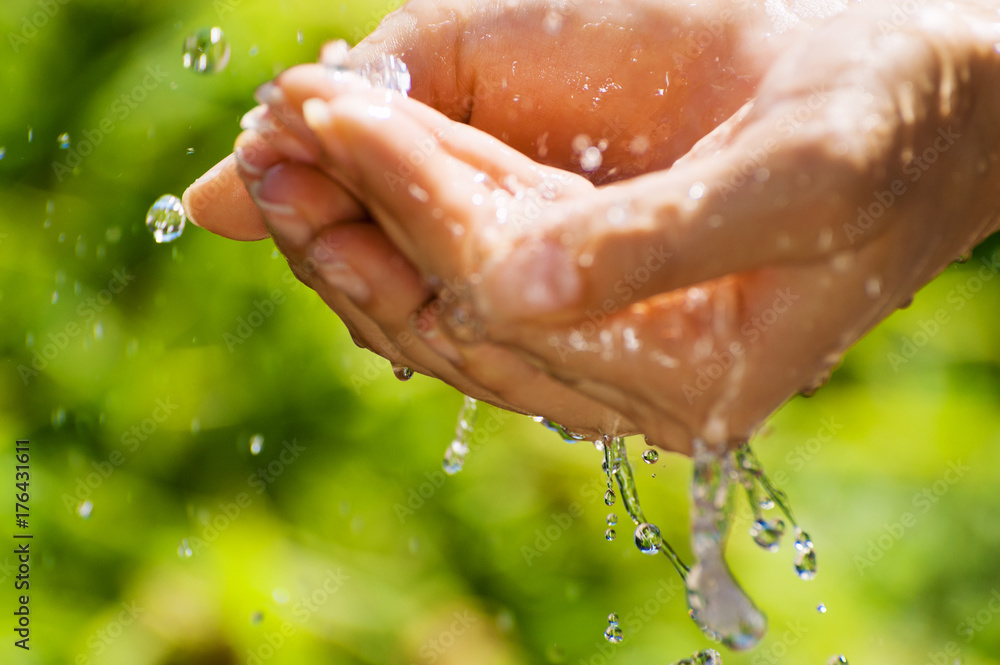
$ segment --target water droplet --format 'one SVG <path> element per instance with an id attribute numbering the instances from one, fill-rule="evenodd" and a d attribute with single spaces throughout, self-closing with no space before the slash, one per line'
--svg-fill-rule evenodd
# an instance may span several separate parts
<path id="1" fill-rule="evenodd" d="M 69 133 L 65 132 L 57 136 L 57 143 L 59 148 L 65 150 L 69 148 L 71 142 Z"/>
<path id="2" fill-rule="evenodd" d="M 157 243 L 167 243 L 179 238 L 184 229 L 186 221 L 186 214 L 180 199 L 173 195 L 167 194 L 157 199 L 149 210 L 146 217 L 146 226 L 154 236 Z"/>
<path id="3" fill-rule="evenodd" d="M 393 364 L 392 368 L 394 375 L 398 380 L 403 381 L 407 381 L 412 377 L 414 373 L 412 369 L 408 367 Z"/>
<path id="4" fill-rule="evenodd" d="M 290 594 L 285 588 L 281 587 L 277 587 L 272 590 L 272 597 L 275 602 L 280 605 L 283 605 L 288 603 L 290 599 Z"/>
<path id="5" fill-rule="evenodd" d="M 453 475 L 461 471 L 464 464 L 465 458 L 469 451 L 469 445 L 478 410 L 478 401 L 466 395 L 459 413 L 455 437 L 444 454 L 443 467 L 447 474 Z"/>
<path id="6" fill-rule="evenodd" d="M 259 51 L 258 45 L 254 45 L 249 49 L 248 54 L 251 58 L 257 55 Z"/>
<path id="7" fill-rule="evenodd" d="M 195 148 L 193 147 L 189 147 L 188 149 L 187 147 L 186 154 L 189 155 L 193 155 L 195 152 Z"/>
<path id="8" fill-rule="evenodd" d="M 50 299 L 52 304 L 54 304 L 58 303 L 59 299 L 59 293 L 58 291 L 54 291 L 51 295 Z"/>
<path id="9" fill-rule="evenodd" d="M 561 30 L 563 23 L 563 16 L 556 10 L 553 9 L 548 12 L 543 20 L 543 28 L 546 33 L 552 36 L 557 35 Z"/>
<path id="10" fill-rule="evenodd" d="M 230 47 L 221 28 L 217 27 L 205 28 L 197 30 L 186 38 L 183 47 L 183 67 L 200 74 L 221 72 L 227 65 L 230 57 Z"/>
<path id="11" fill-rule="evenodd" d="M 99 321 L 94 323 L 93 328 L 92 327 L 94 337 L 97 341 L 103 339 L 104 331 L 103 323 Z"/>
<path id="12" fill-rule="evenodd" d="M 817 564 L 814 546 L 807 533 L 798 528 L 796 535 L 795 548 L 797 552 L 794 564 L 795 571 L 800 578 L 804 580 L 811 580 L 815 578 L 817 571 Z"/>
<path id="13" fill-rule="evenodd" d="M 558 424 L 538 416 L 532 419 L 541 424 L 547 429 L 559 435 L 567 443 L 574 444 L 587 438 L 583 435 L 571 432 L 564 427 Z"/>
<path id="14" fill-rule="evenodd" d="M 641 523 L 636 529 L 634 535 L 635 544 L 642 554 L 654 555 L 660 552 L 662 545 L 662 537 L 658 528 L 654 525 L 647 523 Z"/>
<path id="15" fill-rule="evenodd" d="M 592 172 L 598 169 L 601 165 L 603 158 L 600 149 L 595 146 L 590 146 L 582 154 L 580 158 L 580 166 L 583 171 L 588 172 Z"/>
<path id="16" fill-rule="evenodd" d="M 700 199 L 704 196 L 707 191 L 707 188 L 704 183 L 700 182 L 695 182 L 689 189 L 688 195 L 691 199 L 696 200 Z"/>
<path id="17" fill-rule="evenodd" d="M 618 519 L 616 513 L 609 513 L 606 518 L 606 522 L 609 527 L 617 525 Z"/>
<path id="18" fill-rule="evenodd" d="M 648 464 L 653 464 L 657 462 L 659 455 L 657 451 L 653 449 L 648 449 L 642 452 L 642 459 Z"/>
<path id="19" fill-rule="evenodd" d="M 828 661 L 827 665 L 848 665 L 848 661 L 844 655 L 833 655 Z"/>
<path id="20" fill-rule="evenodd" d="M 877 277 L 870 277 L 865 282 L 865 291 L 867 296 L 872 299 L 878 298 L 881 294 L 881 280 Z"/>
<path id="21" fill-rule="evenodd" d="M 76 514 L 83 519 L 88 519 L 92 513 L 93 505 L 92 501 L 88 499 L 79 504 L 76 509 Z"/>
<path id="22" fill-rule="evenodd" d="M 608 627 L 604 633 L 605 639 L 612 644 L 617 644 L 623 641 L 623 632 L 619 625 L 618 616 L 615 612 L 608 615 Z"/>
<path id="23" fill-rule="evenodd" d="M 764 497 L 759 500 L 759 505 L 762 510 L 768 511 L 774 508 L 775 504 L 773 500 L 769 497 Z"/>
<path id="24" fill-rule="evenodd" d="M 0 160 L 4 159 L 6 155 L 6 149 L 4 146 L 0 146 Z"/>
<path id="25" fill-rule="evenodd" d="M 607 506 L 611 506 L 615 504 L 616 498 L 615 492 L 609 488 L 604 495 L 604 501 Z"/>
<path id="26" fill-rule="evenodd" d="M 177 552 L 180 558 L 185 559 L 191 558 L 193 555 L 193 551 L 187 539 L 182 539 L 177 549 Z"/>
<path id="27" fill-rule="evenodd" d="M 28 132 L 27 137 L 28 143 L 32 143 L 33 141 L 33 129 L 30 125 L 28 128 Z"/>
<path id="28" fill-rule="evenodd" d="M 301 45 L 302 44 L 304 43 L 304 33 L 302 29 L 297 30 L 297 43 Z"/>
<path id="29" fill-rule="evenodd" d="M 408 187 L 408 191 L 414 198 L 423 203 L 430 201 L 430 196 L 425 190 L 415 183 L 411 183 Z"/>
<path id="30" fill-rule="evenodd" d="M 608 528 L 605 532 L 605 539 L 610 542 L 614 540 L 616 536 L 616 531 L 612 528 Z"/>
<path id="31" fill-rule="evenodd" d="M 817 611 L 822 614 L 824 614 L 827 612 L 827 608 L 824 604 L 820 603 L 817 608 Z"/>
<path id="32" fill-rule="evenodd" d="M 58 428 L 65 424 L 66 418 L 66 411 L 63 407 L 59 407 L 53 411 L 51 415 L 51 423 L 54 428 Z"/>
<path id="33" fill-rule="evenodd" d="M 260 611 L 256 611 L 250 614 L 249 620 L 250 624 L 255 626 L 261 624 L 263 619 L 263 613 Z"/>
<path id="34" fill-rule="evenodd" d="M 261 434 L 254 434 L 249 440 L 249 448 L 251 455 L 256 456 L 261 452 L 264 442 L 264 436 Z"/>
<path id="35" fill-rule="evenodd" d="M 673 664 L 674 665 L 722 665 L 721 655 L 716 651 L 712 649 L 708 649 L 692 654 L 691 658 L 686 658 Z"/>
<path id="36" fill-rule="evenodd" d="M 776 552 L 779 548 L 781 538 L 785 532 L 785 524 L 782 519 L 769 520 L 756 520 L 749 530 L 750 534 L 756 543 L 762 548 L 771 552 Z"/>

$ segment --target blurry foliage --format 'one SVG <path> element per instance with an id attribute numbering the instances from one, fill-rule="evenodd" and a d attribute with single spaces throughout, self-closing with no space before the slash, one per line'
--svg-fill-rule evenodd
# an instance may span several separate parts
<path id="1" fill-rule="evenodd" d="M 622 514 L 615 543 L 605 542 L 600 457 L 587 443 L 570 447 L 525 418 L 485 409 L 500 428 L 473 451 L 462 474 L 445 479 L 439 464 L 461 399 L 453 390 L 421 377 L 399 384 L 385 362 L 353 347 L 341 323 L 307 289 L 296 284 L 269 242 L 240 245 L 191 228 L 175 244 L 156 246 L 142 224 L 146 209 L 159 194 L 180 191 L 229 151 L 255 87 L 288 66 L 311 60 L 326 38 L 358 39 L 386 9 L 375 4 L 240 0 L 185 2 L 6 0 L 0 7 L 0 144 L 6 151 L 0 163 L 0 482 L 4 533 L 13 532 L 13 440 L 32 439 L 32 650 L 14 650 L 9 628 L 0 629 L 0 662 L 21 664 L 436 663 L 668 663 L 708 644 L 686 617 L 684 596 L 666 561 L 638 554 Z M 798 515 L 819 548 L 820 576 L 807 584 L 792 575 L 790 543 L 775 555 L 755 549 L 738 523 L 729 558 L 748 590 L 770 616 L 771 633 L 757 652 L 725 655 L 726 664 L 821 663 L 842 652 L 854 663 L 925 663 L 955 641 L 968 665 L 1000 662 L 997 556 L 1000 552 L 1000 322 L 1000 279 L 968 292 L 992 243 L 947 272 L 852 351 L 827 388 L 786 406 L 757 438 L 758 455 L 785 484 Z M 641 440 L 631 443 L 645 510 L 687 559 L 687 460 L 666 454 L 654 468 L 640 462 Z M 181 69 L 180 46 L 198 26 L 223 26 L 233 49 L 227 70 L 204 78 Z M 227 346 L 225 338 L 276 292 L 283 296 L 244 343 Z M 11 622 L 14 556 L 0 553 L 0 607 Z M 609 611 L 621 615 L 626 641 L 614 648 L 601 638 Z M 918 353 L 896 368 L 890 357 L 909 340 Z M 949 316 L 932 337 L 919 334 L 940 308 Z M 969 467 L 955 485 L 943 481 L 950 462 Z M 923 513 L 920 492 L 945 488 Z M 832 442 L 817 440 L 825 421 L 837 424 Z M 857 564 L 874 546 L 882 556 L 868 568 Z M 249 439 L 263 434 L 261 454 L 251 455 Z M 917 523 L 895 538 L 906 511 Z M 73 153 L 81 156 L 76 169 L 60 170 Z M 72 136 L 68 151 L 56 145 L 62 131 Z M 128 285 L 111 294 L 117 270 Z M 973 634 L 959 633 L 968 616 Z"/>

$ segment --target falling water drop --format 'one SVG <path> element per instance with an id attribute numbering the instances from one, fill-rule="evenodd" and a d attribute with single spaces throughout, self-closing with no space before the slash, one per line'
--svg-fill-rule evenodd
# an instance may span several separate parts
<path id="1" fill-rule="evenodd" d="M 59 428 L 65 423 L 66 419 L 66 410 L 60 406 L 52 412 L 51 417 L 51 423 L 54 428 Z"/>
<path id="2" fill-rule="evenodd" d="M 405 366 L 393 364 L 392 368 L 394 375 L 398 380 L 403 381 L 407 381 L 412 377 L 414 372 L 411 368 Z"/>
<path id="3" fill-rule="evenodd" d="M 76 509 L 76 514 L 83 519 L 88 519 L 92 513 L 93 505 L 92 501 L 88 499 L 79 504 Z"/>
<path id="4" fill-rule="evenodd" d="M 0 160 L 3 160 L 6 155 L 6 150 L 5 146 L 0 146 Z"/>
<path id="5" fill-rule="evenodd" d="M 604 497 L 604 501 L 607 506 L 614 506 L 616 499 L 616 494 L 612 489 L 608 489 L 605 493 Z"/>
<path id="6" fill-rule="evenodd" d="M 716 651 L 712 649 L 708 649 L 693 654 L 690 658 L 686 658 L 673 664 L 674 665 L 722 665 L 721 655 Z"/>
<path id="7" fill-rule="evenodd" d="M 301 45 L 302 44 L 304 43 L 304 32 L 301 28 L 297 32 L 297 43 Z"/>
<path id="8" fill-rule="evenodd" d="M 230 56 L 230 46 L 221 28 L 217 27 L 205 27 L 197 30 L 186 38 L 183 47 L 183 67 L 199 74 L 209 74 L 221 71 L 227 66 Z"/>
<path id="9" fill-rule="evenodd" d="M 250 614 L 249 620 L 250 624 L 256 626 L 261 624 L 263 619 L 263 613 L 260 611 L 256 611 Z"/>
<path id="10" fill-rule="evenodd" d="M 833 655 L 828 661 L 827 665 L 848 665 L 848 661 L 844 655 Z"/>
<path id="11" fill-rule="evenodd" d="M 817 611 L 822 614 L 824 614 L 827 612 L 827 608 L 824 603 L 820 603 L 817 608 Z"/>
<path id="12" fill-rule="evenodd" d="M 615 612 L 608 615 L 608 626 L 604 634 L 606 640 L 613 644 L 621 643 L 623 639 L 623 632 L 619 625 L 618 615 Z"/>
<path id="13" fill-rule="evenodd" d="M 606 522 L 608 526 L 615 526 L 618 521 L 617 515 L 614 513 L 609 513 L 606 518 Z"/>
<path id="14" fill-rule="evenodd" d="M 264 436 L 261 434 L 254 434 L 249 441 L 249 448 L 251 455 L 256 456 L 261 452 L 264 442 Z"/>
<path id="15" fill-rule="evenodd" d="M 659 553 L 663 544 L 662 537 L 658 528 L 654 525 L 647 523 L 642 523 L 635 529 L 634 538 L 637 547 L 643 554 L 654 555 Z"/>
<path id="16" fill-rule="evenodd" d="M 443 463 L 443 468 L 447 474 L 453 475 L 461 471 L 464 464 L 465 458 L 469 451 L 469 443 L 475 423 L 478 407 L 478 401 L 473 398 L 465 396 L 462 407 L 459 412 L 455 436 L 445 453 Z"/>
<path id="17" fill-rule="evenodd" d="M 186 221 L 186 214 L 180 199 L 174 195 L 166 194 L 157 199 L 149 210 L 146 217 L 146 226 L 153 235 L 157 243 L 168 243 L 178 238 L 183 232 Z"/>
<path id="18" fill-rule="evenodd" d="M 814 546 L 808 534 L 800 529 L 796 529 L 796 535 L 795 548 L 797 552 L 794 564 L 795 570 L 799 577 L 804 580 L 811 580 L 815 578 L 817 571 L 817 564 Z"/>
<path id="19" fill-rule="evenodd" d="M 65 150 L 69 148 L 71 142 L 69 133 L 65 132 L 57 136 L 57 143 L 59 148 Z"/>
<path id="20" fill-rule="evenodd" d="M 193 555 L 193 551 L 187 539 L 186 538 L 181 540 L 177 550 L 178 555 L 182 558 L 185 559 L 191 558 Z"/>
<path id="21" fill-rule="evenodd" d="M 610 542 L 614 540 L 616 536 L 616 531 L 612 528 L 608 528 L 605 532 L 605 539 Z"/>
<path id="22" fill-rule="evenodd" d="M 783 520 L 779 519 L 773 520 L 758 520 L 754 522 L 749 531 L 751 536 L 760 547 L 771 552 L 776 552 L 779 548 L 781 538 L 785 532 L 785 524 Z"/>
<path id="23" fill-rule="evenodd" d="M 659 455 L 657 451 L 653 449 L 648 449 L 642 452 L 642 459 L 648 464 L 653 464 L 658 461 Z"/>

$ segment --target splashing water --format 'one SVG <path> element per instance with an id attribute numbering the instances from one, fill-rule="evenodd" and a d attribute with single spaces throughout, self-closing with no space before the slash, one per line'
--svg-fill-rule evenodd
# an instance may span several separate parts
<path id="1" fill-rule="evenodd" d="M 208 74 L 220 72 L 227 66 L 231 53 L 230 46 L 221 28 L 217 27 L 205 27 L 197 30 L 186 38 L 183 47 L 183 64 L 184 68 L 199 74 Z"/>
<path id="2" fill-rule="evenodd" d="M 350 48 L 345 40 L 339 40 L 324 48 L 322 62 L 335 80 L 345 80 L 350 77 L 355 77 L 372 88 L 398 92 L 406 96 L 411 88 L 411 76 L 405 63 L 395 55 L 383 54 L 380 61 L 363 63 L 360 67 L 350 67 L 347 63 Z"/>
<path id="3" fill-rule="evenodd" d="M 611 487 L 613 481 L 617 484 L 625 509 L 636 526 L 634 537 L 636 544 L 640 551 L 646 554 L 655 554 L 661 552 L 666 555 L 683 579 L 687 574 L 689 569 L 680 559 L 672 547 L 662 539 L 659 528 L 648 522 L 640 506 L 633 473 L 627 458 L 624 439 L 620 437 L 604 436 L 604 458 L 602 466 L 608 481 L 609 493 L 613 493 Z"/>
<path id="4" fill-rule="evenodd" d="M 465 458 L 469 451 L 469 442 L 473 431 L 478 410 L 478 400 L 465 396 L 457 421 L 455 437 L 445 452 L 443 463 L 444 472 L 452 476 L 462 470 Z"/>
<path id="5" fill-rule="evenodd" d="M 608 615 L 608 626 L 604 633 L 604 636 L 607 641 L 613 644 L 617 644 L 622 642 L 624 637 L 623 632 L 619 625 L 618 615 L 615 612 Z"/>
<path id="6" fill-rule="evenodd" d="M 712 649 L 708 649 L 692 654 L 691 658 L 686 658 L 676 662 L 672 665 L 722 665 L 721 655 L 716 651 Z"/>
<path id="7" fill-rule="evenodd" d="M 687 578 L 687 596 L 692 618 L 707 635 L 736 650 L 744 650 L 755 646 L 766 634 L 767 620 L 745 593 L 733 577 L 724 559 L 723 553 L 728 532 L 731 512 L 731 483 L 738 478 L 735 468 L 734 455 L 726 453 L 724 447 L 712 447 L 699 437 L 694 442 L 694 474 L 692 486 L 692 547 L 697 561 Z"/>
<path id="8" fill-rule="evenodd" d="M 180 198 L 167 193 L 156 200 L 147 213 L 146 220 L 146 226 L 153 235 L 157 243 L 166 243 L 171 242 L 182 235 L 186 222 L 186 213 Z"/>

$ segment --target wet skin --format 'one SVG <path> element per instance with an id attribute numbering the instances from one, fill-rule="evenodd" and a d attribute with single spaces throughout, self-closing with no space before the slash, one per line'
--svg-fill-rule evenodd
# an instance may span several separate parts
<path id="1" fill-rule="evenodd" d="M 185 206 L 197 225 L 236 240 L 273 238 L 295 272 L 341 317 L 359 343 L 387 358 L 501 407 L 544 416 L 583 433 L 637 433 L 664 448 L 688 453 L 693 436 L 731 444 L 745 439 L 789 397 L 821 381 L 847 348 L 947 266 L 998 228 L 1000 129 L 1000 19 L 992 4 L 919 4 L 911 14 L 881 3 L 834 7 L 806 20 L 771 15 L 755 3 L 576 2 L 557 13 L 547 3 L 421 2 L 405 4 L 348 55 L 352 66 L 396 53 L 408 64 L 414 84 L 409 98 L 368 89 L 317 64 L 294 67 L 257 92 L 260 104 L 230 156 L 185 192 Z M 585 173 L 572 143 L 580 134 L 604 148 L 600 169 Z"/>

